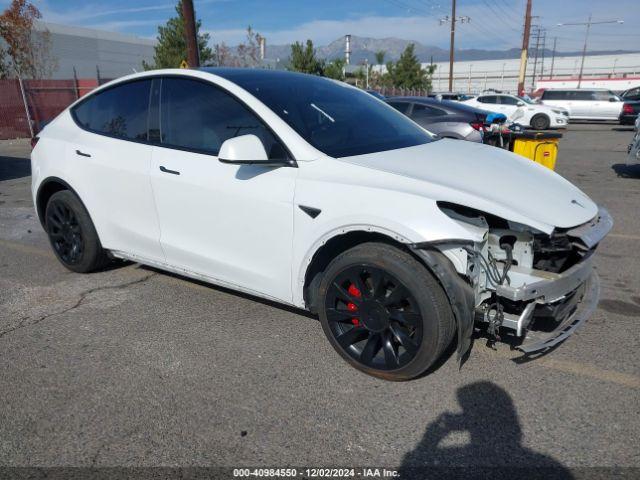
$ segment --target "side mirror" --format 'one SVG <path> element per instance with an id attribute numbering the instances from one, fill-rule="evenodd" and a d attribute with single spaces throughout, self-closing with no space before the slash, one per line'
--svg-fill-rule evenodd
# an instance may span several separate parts
<path id="1" fill-rule="evenodd" d="M 521 101 L 518 101 L 517 104 L 518 108 L 519 107 L 525 106 L 525 103 Z"/>
<path id="2" fill-rule="evenodd" d="M 275 167 L 286 166 L 291 166 L 292 162 L 287 159 L 270 160 L 260 139 L 256 135 L 250 134 L 227 139 L 221 146 L 218 156 L 218 160 L 222 163 L 240 165 L 255 165 Z"/>
<path id="3" fill-rule="evenodd" d="M 610 97 L 609 100 L 609 102 L 620 102 L 621 100 L 619 98 L 615 97 Z"/>

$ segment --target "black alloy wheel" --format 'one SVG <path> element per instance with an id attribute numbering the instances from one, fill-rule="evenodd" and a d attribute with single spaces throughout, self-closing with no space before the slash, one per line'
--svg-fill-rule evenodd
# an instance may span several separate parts
<path id="1" fill-rule="evenodd" d="M 452 339 L 455 331 L 455 322 L 452 310 L 445 292 L 433 275 L 420 261 L 402 248 L 379 242 L 368 242 L 357 245 L 335 257 L 326 268 L 317 290 L 320 320 L 324 333 L 338 354 L 355 368 L 367 374 L 388 380 L 401 381 L 412 379 L 422 374 L 440 358 Z"/>
<path id="2" fill-rule="evenodd" d="M 84 273 L 95 271 L 105 267 L 110 261 L 106 251 L 102 247 L 97 232 L 86 208 L 74 192 L 67 190 L 55 192 L 48 200 L 44 215 L 45 227 L 52 247 L 56 256 L 65 267 L 75 272 Z"/>
<path id="3" fill-rule="evenodd" d="M 64 202 L 60 200 L 52 200 L 49 205 L 46 212 L 46 223 L 51 243 L 56 253 L 65 264 L 72 265 L 78 264 L 82 257 L 84 250 L 84 244 L 83 233 L 78 219 L 74 211 Z"/>
<path id="4" fill-rule="evenodd" d="M 416 301 L 406 286 L 392 275 L 379 268 L 369 265 L 359 265 L 348 268 L 337 275 L 328 290 L 325 301 L 325 308 L 331 331 L 339 345 L 355 360 L 368 367 L 380 370 L 394 370 L 408 364 L 415 356 L 421 344 L 423 335 L 422 318 Z"/>

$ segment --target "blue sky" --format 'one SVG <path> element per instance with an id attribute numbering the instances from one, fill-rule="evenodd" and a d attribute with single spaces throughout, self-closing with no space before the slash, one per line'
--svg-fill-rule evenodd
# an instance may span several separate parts
<path id="1" fill-rule="evenodd" d="M 319 1 L 291 0 L 194 0 L 196 12 L 214 42 L 224 41 L 231 46 L 243 38 L 247 24 L 266 37 L 269 44 L 280 44 L 310 38 L 317 44 L 325 44 L 347 33 L 380 38 L 393 36 L 447 48 L 449 39 L 447 26 L 439 26 L 438 19 L 450 13 L 451 0 L 323 0 Z M 637 0 L 533 0 L 535 21 L 549 29 L 548 38 L 558 37 L 558 50 L 581 50 L 584 33 L 584 27 L 558 27 L 556 23 L 585 21 L 590 13 L 598 20 L 624 19 L 624 25 L 601 25 L 593 28 L 589 49 L 630 49 L 640 51 L 640 11 Z M 31 0 L 41 11 L 45 21 L 121 32 L 146 37 L 155 37 L 157 27 L 174 14 L 175 1 L 171 0 Z M 521 42 L 521 29 L 525 0 L 458 0 L 458 14 L 471 17 L 471 24 L 460 24 L 457 37 L 457 48 L 491 48 L 500 49 L 519 46 Z M 10 0 L 0 0 L 0 5 L 7 5 Z"/>

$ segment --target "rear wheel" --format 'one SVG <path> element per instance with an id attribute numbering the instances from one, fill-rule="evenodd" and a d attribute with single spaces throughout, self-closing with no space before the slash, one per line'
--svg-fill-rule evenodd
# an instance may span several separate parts
<path id="1" fill-rule="evenodd" d="M 70 270 L 81 273 L 90 272 L 104 267 L 109 260 L 100 243 L 97 233 L 88 213 L 82 203 L 76 195 L 70 191 L 64 190 L 52 195 L 47 204 L 45 212 L 45 224 L 51 245 L 59 261 Z"/>
<path id="2" fill-rule="evenodd" d="M 427 269 L 408 253 L 389 245 L 378 243 L 367 243 L 355 247 L 339 255 L 328 267 L 319 286 L 320 316 L 323 329 L 331 344 L 341 356 L 356 368 L 368 374 L 390 380 L 408 380 L 421 374 L 439 358 L 451 340 L 454 332 L 454 322 L 451 309 L 443 289 Z"/>
<path id="3" fill-rule="evenodd" d="M 538 130 L 545 130 L 549 128 L 550 124 L 550 119 L 547 115 L 543 114 L 536 114 L 531 120 L 531 125 L 533 129 Z"/>

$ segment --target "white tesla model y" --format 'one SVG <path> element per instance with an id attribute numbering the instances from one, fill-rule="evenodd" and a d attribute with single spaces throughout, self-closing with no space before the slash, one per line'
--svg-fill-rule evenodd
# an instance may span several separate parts
<path id="1" fill-rule="evenodd" d="M 291 72 L 243 69 L 153 70 L 112 81 L 77 101 L 43 129 L 32 153 L 32 191 L 37 213 L 58 259 L 74 272 L 93 272 L 113 258 L 127 259 L 318 313 L 326 336 L 339 354 L 359 370 L 387 379 L 402 380 L 420 375 L 441 356 L 455 336 L 460 359 L 468 352 L 474 327 L 485 332 L 489 339 L 506 339 L 525 352 L 545 351 L 568 337 L 588 316 L 598 298 L 597 278 L 593 269 L 593 252 L 613 225 L 610 216 L 564 178 L 524 158 L 493 147 L 435 137 L 380 100 L 345 83 Z"/>

